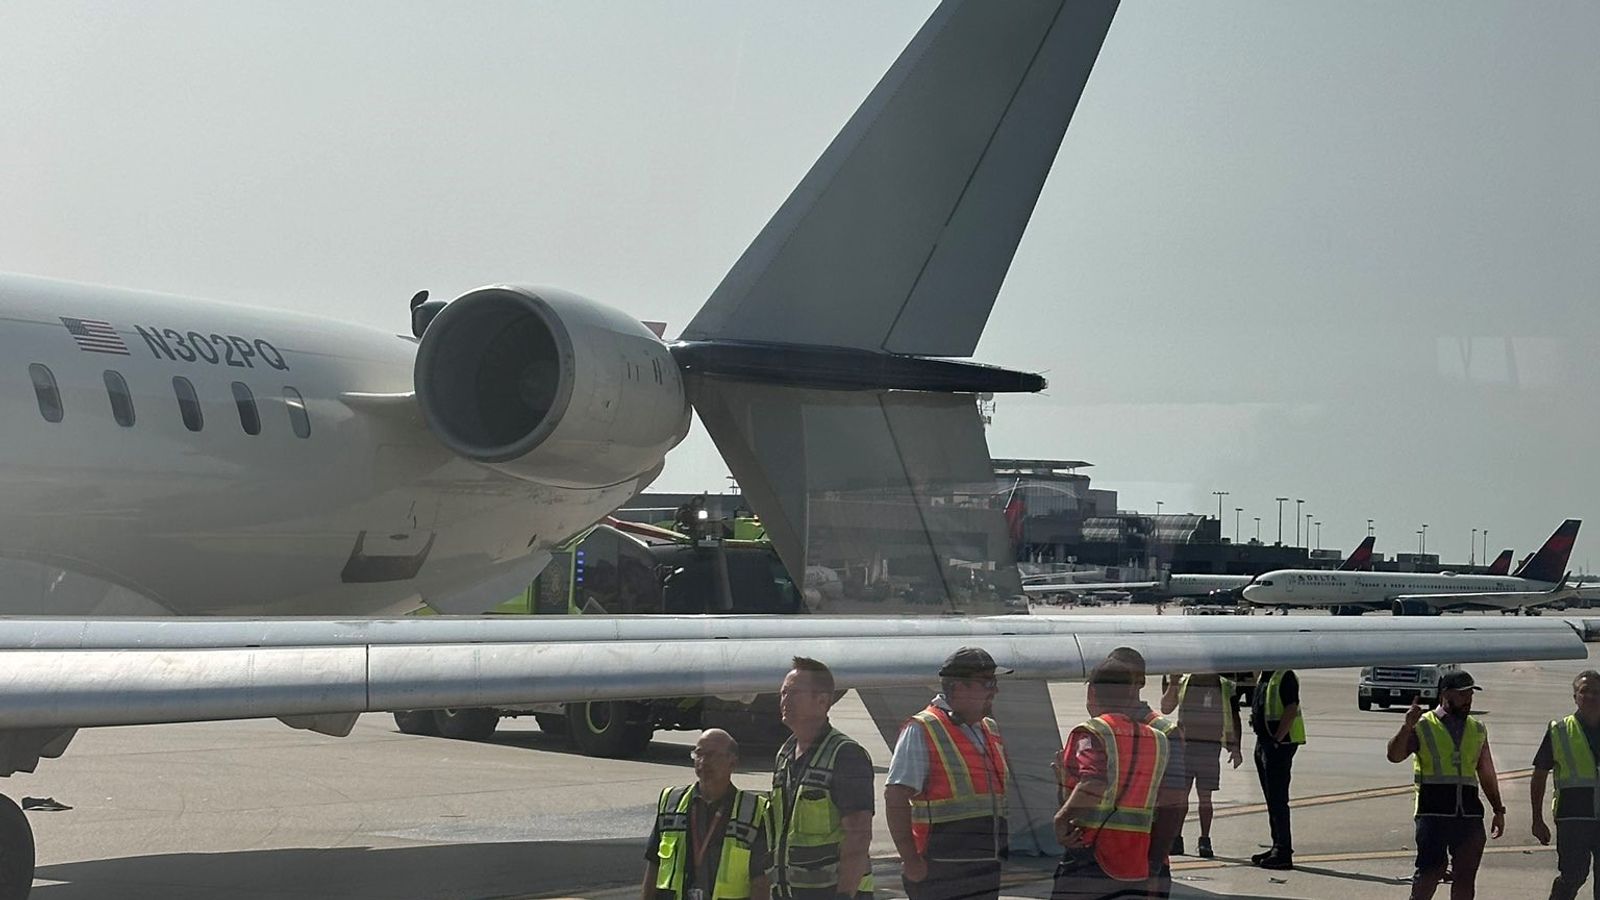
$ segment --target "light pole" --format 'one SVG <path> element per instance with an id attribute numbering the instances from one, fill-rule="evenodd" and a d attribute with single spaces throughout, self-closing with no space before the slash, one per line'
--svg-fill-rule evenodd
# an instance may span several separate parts
<path id="1" fill-rule="evenodd" d="M 1278 521 L 1277 546 L 1281 546 L 1282 542 L 1282 526 L 1283 504 L 1290 498 L 1284 497 L 1276 497 L 1275 499 L 1278 504 Z"/>
<path id="2" fill-rule="evenodd" d="M 1240 515 L 1244 509 L 1240 508 L 1235 508 L 1235 543 L 1238 543 L 1240 539 L 1239 528 Z"/>
<path id="3" fill-rule="evenodd" d="M 1261 517 L 1253 517 L 1255 522 L 1255 542 L 1260 545 L 1260 535 L 1259 537 Z"/>
<path id="4" fill-rule="evenodd" d="M 1487 540 L 1489 531 L 1486 528 L 1482 529 L 1483 547 L 1483 556 L 1486 566 L 1490 561 L 1487 551 L 1488 542 Z"/>
<path id="5" fill-rule="evenodd" d="M 1161 508 L 1163 505 L 1164 501 L 1158 500 L 1156 502 L 1156 515 L 1159 516 L 1161 515 Z"/>
<path id="6" fill-rule="evenodd" d="M 1218 510 L 1219 532 L 1219 538 L 1222 527 L 1223 511 L 1223 498 L 1228 496 L 1229 492 L 1223 491 L 1212 491 L 1211 493 L 1218 498 Z"/>
<path id="7" fill-rule="evenodd" d="M 1423 523 L 1421 528 L 1422 538 L 1421 551 L 1423 555 L 1426 555 L 1426 532 L 1429 527 L 1427 523 Z"/>
<path id="8" fill-rule="evenodd" d="M 1423 536 L 1424 532 L 1420 529 L 1415 532 L 1419 538 L 1419 558 L 1424 551 L 1425 547 L 1425 542 Z M 1420 564 L 1420 558 L 1419 560 L 1419 566 Z"/>
<path id="9" fill-rule="evenodd" d="M 1478 529 L 1472 528 L 1472 538 L 1469 550 L 1469 568 L 1475 568 L 1476 561 L 1477 541 L 1477 533 Z"/>
<path id="10" fill-rule="evenodd" d="M 1320 532 L 1321 522 L 1319 521 L 1314 523 L 1316 527 L 1316 549 L 1320 551 L 1321 550 L 1320 537 Z"/>
<path id="11" fill-rule="evenodd" d="M 1300 526 L 1301 506 L 1305 501 L 1302 499 L 1296 499 L 1296 518 L 1295 522 L 1296 528 L 1296 547 L 1302 546 L 1299 533 Z"/>
<path id="12" fill-rule="evenodd" d="M 1309 545 L 1312 539 L 1311 530 L 1313 514 L 1305 514 L 1306 529 L 1305 532 L 1305 544 Z"/>
<path id="13" fill-rule="evenodd" d="M 1369 537 L 1374 535 L 1374 519 L 1368 517 L 1367 521 L 1367 534 Z"/>

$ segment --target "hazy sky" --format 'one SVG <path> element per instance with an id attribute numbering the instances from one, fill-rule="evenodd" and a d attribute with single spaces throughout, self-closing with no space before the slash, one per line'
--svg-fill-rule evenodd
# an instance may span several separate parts
<path id="1" fill-rule="evenodd" d="M 1228 490 L 1226 533 L 1238 505 L 1274 536 L 1277 495 L 1306 498 L 1327 546 L 1352 546 L 1375 518 L 1381 552 L 1412 550 L 1426 521 L 1430 550 L 1464 560 L 1471 528 L 1490 528 L 1490 549 L 1532 550 L 1564 516 L 1592 516 L 1572 564 L 1600 567 L 1600 173 L 1600 3 L 1123 4 L 979 348 L 979 360 L 1049 374 L 1047 396 L 1002 398 L 989 442 L 995 455 L 1089 459 L 1097 486 L 1120 489 L 1124 508 L 1216 511 L 1212 490 Z M 133 3 L 12 0 L 0 5 L 0 269 L 317 312 L 404 332 L 407 299 L 421 287 L 447 297 L 495 280 L 558 285 L 680 329 L 926 17 L 930 2 Z M 718 489 L 726 470 L 699 431 L 673 455 L 659 488 Z"/>

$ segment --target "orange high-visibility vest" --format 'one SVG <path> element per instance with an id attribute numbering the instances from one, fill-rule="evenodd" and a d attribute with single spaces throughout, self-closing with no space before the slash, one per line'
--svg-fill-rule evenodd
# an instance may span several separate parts
<path id="1" fill-rule="evenodd" d="M 1000 822 L 1006 815 L 1006 763 L 1002 740 L 994 720 L 986 718 L 980 723 L 987 754 L 975 744 L 968 732 L 953 721 L 947 710 L 932 705 L 913 716 L 906 727 L 920 728 L 928 751 L 928 775 L 922 791 L 912 796 L 912 832 L 918 852 L 928 856 L 930 835 L 951 823 L 993 819 L 993 827 L 985 830 L 998 842 Z M 1000 848 L 991 846 L 942 849 L 934 858 L 950 860 L 994 859 Z"/>
<path id="2" fill-rule="evenodd" d="M 1097 862 L 1108 877 L 1125 881 L 1141 881 L 1149 876 L 1150 837 L 1159 785 L 1168 763 L 1168 738 L 1162 731 L 1119 714 L 1105 714 L 1074 727 L 1056 767 L 1063 796 L 1069 795 L 1077 782 L 1068 766 L 1068 757 L 1079 731 L 1097 736 L 1106 755 L 1106 787 L 1099 803 L 1080 825 L 1085 842 L 1092 847 Z"/>

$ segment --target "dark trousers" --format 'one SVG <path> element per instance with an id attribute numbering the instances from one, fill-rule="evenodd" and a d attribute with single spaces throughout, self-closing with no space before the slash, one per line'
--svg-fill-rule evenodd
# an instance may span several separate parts
<path id="1" fill-rule="evenodd" d="M 1472 900 L 1475 896 L 1475 882 L 1486 841 L 1482 816 L 1416 816 L 1415 821 L 1416 862 L 1411 894 L 1412 900 L 1431 900 L 1448 866 L 1452 871 L 1451 900 Z"/>
<path id="2" fill-rule="evenodd" d="M 921 882 L 902 881 L 902 886 L 909 900 L 997 900 L 1000 888 L 1001 864 L 996 860 L 980 862 L 953 862 L 929 861 L 928 876 Z"/>
<path id="3" fill-rule="evenodd" d="M 1282 856 L 1293 856 L 1293 846 L 1290 820 L 1289 793 L 1293 758 L 1298 744 L 1277 744 L 1258 737 L 1254 753 L 1254 759 L 1268 812 L 1273 853 Z"/>
<path id="4" fill-rule="evenodd" d="M 1146 897 L 1148 888 L 1147 881 L 1131 882 L 1119 881 L 1108 876 L 1087 852 L 1076 858 L 1070 853 L 1058 864 L 1054 878 L 1051 900 L 1129 900 Z"/>
<path id="5" fill-rule="evenodd" d="M 1595 872 L 1594 897 L 1600 900 L 1600 820 L 1557 820 L 1555 828 L 1559 875 L 1553 882 L 1549 896 L 1551 900 L 1575 900 L 1578 891 L 1589 877 L 1591 869 Z"/>

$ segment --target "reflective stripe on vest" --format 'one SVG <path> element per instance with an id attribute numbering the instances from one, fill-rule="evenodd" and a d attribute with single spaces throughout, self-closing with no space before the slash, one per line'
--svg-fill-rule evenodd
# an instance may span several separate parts
<path id="1" fill-rule="evenodd" d="M 791 736 L 780 750 L 775 764 L 773 790 L 770 799 L 772 839 L 775 843 L 773 878 L 776 896 L 787 896 L 790 889 L 834 888 L 837 884 L 841 847 L 844 837 L 840 813 L 833 801 L 832 787 L 835 763 L 840 749 L 857 743 L 835 729 L 831 728 L 812 748 L 795 784 L 788 785 L 786 779 L 797 749 L 796 740 Z M 869 869 L 857 890 L 868 892 L 873 891 L 873 879 Z M 786 807 L 790 791 L 794 797 L 792 810 Z"/>
<path id="2" fill-rule="evenodd" d="M 1600 769 L 1579 720 L 1574 714 L 1550 723 L 1548 730 L 1555 763 L 1554 780 L 1556 791 L 1555 811 L 1561 819 L 1600 819 Z M 1581 791 L 1588 791 L 1587 803 L 1576 802 L 1582 797 Z"/>
<path id="3" fill-rule="evenodd" d="M 1096 860 L 1107 875 L 1121 881 L 1139 881 L 1148 877 L 1149 845 L 1159 784 L 1167 766 L 1169 746 L 1166 734 L 1153 726 L 1138 723 L 1122 714 L 1107 714 L 1083 723 L 1073 729 L 1096 735 L 1106 755 L 1106 785 L 1099 801 L 1081 830 L 1085 842 L 1093 847 Z M 1069 736 L 1059 768 L 1063 793 L 1070 794 L 1076 783 L 1069 783 L 1066 755 L 1076 742 Z"/>
<path id="4" fill-rule="evenodd" d="M 1284 712 L 1284 705 L 1280 696 L 1281 683 L 1287 670 L 1274 671 L 1267 682 L 1263 713 L 1266 723 L 1281 722 Z M 1298 744 L 1306 743 L 1303 711 L 1294 718 L 1287 743 Z"/>
<path id="5" fill-rule="evenodd" d="M 752 851 L 768 813 L 766 801 L 762 794 L 734 789 L 731 818 L 725 829 L 715 881 L 709 900 L 743 900 L 751 895 L 749 873 Z M 670 893 L 680 900 L 684 897 L 687 867 L 693 864 L 690 829 L 690 811 L 696 790 L 692 786 L 664 789 L 658 804 L 657 826 L 660 832 L 657 850 L 656 889 Z"/>
<path id="6" fill-rule="evenodd" d="M 1468 715 L 1463 729 L 1461 741 L 1458 745 L 1435 711 L 1430 710 L 1420 718 L 1415 729 L 1419 745 L 1413 759 L 1414 777 L 1415 815 L 1457 816 L 1472 813 L 1465 807 L 1468 794 L 1476 801 L 1477 762 L 1487 741 L 1486 727 Z"/>
<path id="7" fill-rule="evenodd" d="M 913 717 L 907 728 L 920 728 L 928 756 L 927 778 L 921 791 L 912 797 L 912 834 L 918 850 L 926 855 L 929 848 L 929 836 L 935 826 L 968 820 L 1004 818 L 1007 812 L 1005 788 L 1006 770 L 1003 741 L 993 720 L 985 718 L 978 724 L 986 745 L 980 750 L 967 730 L 954 722 L 947 710 L 931 705 Z M 994 859 L 1000 848 L 986 847 L 979 858 Z"/>
<path id="8" fill-rule="evenodd" d="M 1234 686 L 1232 681 L 1225 677 L 1218 676 L 1222 701 L 1223 743 L 1230 746 L 1233 742 L 1235 731 L 1231 705 L 1234 694 Z M 1175 710 L 1180 724 L 1182 724 L 1184 705 L 1191 675 L 1185 674 L 1181 676 L 1177 705 Z"/>

